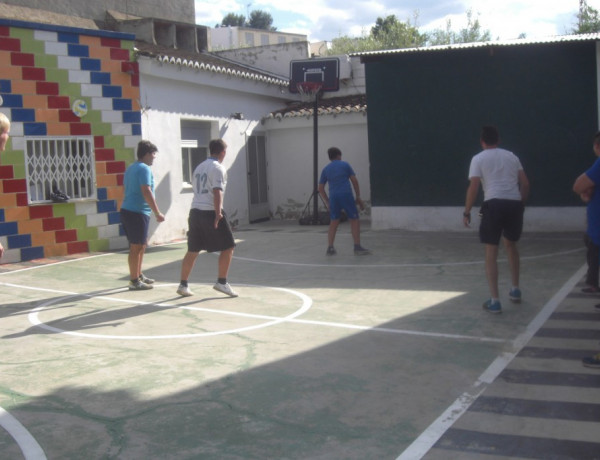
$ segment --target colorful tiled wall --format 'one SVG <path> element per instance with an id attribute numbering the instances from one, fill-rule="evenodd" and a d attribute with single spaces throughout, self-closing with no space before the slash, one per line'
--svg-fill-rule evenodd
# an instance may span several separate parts
<path id="1" fill-rule="evenodd" d="M 139 109 L 139 75 L 137 63 L 132 60 L 133 36 L 128 34 L 50 26 L 40 24 L 0 20 L 0 109 L 11 121 L 10 139 L 5 151 L 0 154 L 0 241 L 6 250 L 0 264 L 85 252 L 119 249 L 127 246 L 120 224 L 118 209 L 123 197 L 123 176 L 126 166 L 135 160 L 135 149 L 141 137 L 141 113 Z M 25 146 L 27 136 L 92 136 L 94 145 L 97 191 L 97 200 L 73 200 L 66 203 L 28 204 L 25 164 Z M 72 110 L 75 100 L 84 100 L 88 112 Z"/>

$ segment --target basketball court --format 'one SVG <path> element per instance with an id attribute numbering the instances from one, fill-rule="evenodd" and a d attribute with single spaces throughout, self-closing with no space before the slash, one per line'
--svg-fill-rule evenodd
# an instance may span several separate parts
<path id="1" fill-rule="evenodd" d="M 580 295 L 578 285 L 584 274 L 585 252 L 580 234 L 525 234 L 521 244 L 523 304 L 508 302 L 508 272 L 502 250 L 500 268 L 503 314 L 493 316 L 480 308 L 487 295 L 482 260 L 483 250 L 472 230 L 447 234 L 363 229 L 362 244 L 373 251 L 371 256 L 354 257 L 348 223 L 341 225 L 336 240 L 337 256 L 325 256 L 327 227 L 273 221 L 241 227 L 234 233 L 238 242 L 228 280 L 241 296 L 230 299 L 212 289 L 216 273 L 217 255 L 201 253 L 190 280 L 193 297 L 182 298 L 175 294 L 185 242 L 150 248 L 145 255 L 145 274 L 157 280 L 151 291 L 127 291 L 127 252 L 110 253 L 0 266 L 2 369 L 0 380 L 0 448 L 2 458 L 243 459 L 551 458 L 550 453 L 566 447 L 566 458 L 597 458 L 600 371 L 581 367 L 580 357 L 600 349 L 600 313 L 593 308 L 600 297 Z M 569 421 L 560 415 L 568 403 Z"/>

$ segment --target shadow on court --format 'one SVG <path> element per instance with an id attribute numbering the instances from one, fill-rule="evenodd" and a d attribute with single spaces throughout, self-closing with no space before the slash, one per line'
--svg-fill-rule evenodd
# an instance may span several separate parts
<path id="1" fill-rule="evenodd" d="M 0 274 L 2 358 L 0 406 L 19 422 L 0 431 L 0 449 L 9 459 L 41 451 L 49 459 L 109 458 L 220 459 L 395 459 L 462 394 L 473 386 L 498 355 L 515 351 L 515 340 L 585 262 L 580 235 L 564 234 L 526 235 L 521 246 L 524 300 L 520 306 L 508 303 L 506 262 L 500 264 L 504 314 L 493 317 L 479 307 L 487 295 L 482 261 L 483 251 L 472 232 L 445 235 L 391 231 L 364 231 L 362 243 L 374 251 L 369 257 L 353 257 L 348 227 L 341 227 L 336 258 L 325 256 L 325 229 L 267 223 L 240 229 L 229 279 L 241 296 L 234 299 L 221 296 L 211 289 L 216 272 L 216 255 L 201 254 L 189 283 L 195 295 L 186 299 L 175 295 L 184 244 L 149 249 L 145 258 L 145 274 L 157 279 L 155 290 L 140 292 L 126 291 L 126 253 L 112 253 L 34 268 L 23 266 Z M 32 438 L 23 442 L 23 432 Z"/>

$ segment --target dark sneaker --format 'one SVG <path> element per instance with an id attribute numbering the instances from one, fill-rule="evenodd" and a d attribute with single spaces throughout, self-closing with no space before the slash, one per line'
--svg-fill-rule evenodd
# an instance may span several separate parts
<path id="1" fill-rule="evenodd" d="M 326 255 L 330 256 L 338 254 L 333 246 L 330 246 L 327 248 Z"/>
<path id="2" fill-rule="evenodd" d="M 584 288 L 580 291 L 584 292 L 582 293 L 595 294 L 600 292 L 600 288 L 596 286 L 589 286 L 585 288 Z"/>
<path id="3" fill-rule="evenodd" d="M 361 246 L 358 246 L 354 248 L 354 254 L 357 255 L 366 255 L 371 254 L 371 251 Z"/>
<path id="4" fill-rule="evenodd" d="M 177 291 L 176 291 L 178 295 L 185 297 L 192 296 L 193 294 L 191 290 L 190 290 L 188 286 L 185 286 L 181 284 L 178 287 Z"/>
<path id="5" fill-rule="evenodd" d="M 502 311 L 501 302 L 497 301 L 492 302 L 492 299 L 489 299 L 485 302 L 484 302 L 482 306 L 484 310 L 494 314 L 500 314 Z"/>
<path id="6" fill-rule="evenodd" d="M 231 297 L 238 297 L 238 294 L 233 290 L 229 284 L 230 283 L 223 283 L 225 284 L 220 283 L 216 283 L 212 288 L 227 295 Z"/>
<path id="7" fill-rule="evenodd" d="M 520 303 L 522 295 L 520 289 L 518 288 L 514 288 L 510 290 L 509 295 L 509 299 L 514 303 Z"/>
<path id="8" fill-rule="evenodd" d="M 149 290 L 154 288 L 151 284 L 147 284 L 143 282 L 138 279 L 134 282 L 135 281 L 130 281 L 128 286 L 130 291 L 131 290 Z"/>
<path id="9" fill-rule="evenodd" d="M 590 357 L 583 357 L 582 362 L 583 366 L 587 367 L 600 369 L 600 353 Z"/>
<path id="10" fill-rule="evenodd" d="M 139 280 L 146 284 L 152 284 L 156 281 L 154 279 L 148 278 L 142 273 L 139 278 Z"/>

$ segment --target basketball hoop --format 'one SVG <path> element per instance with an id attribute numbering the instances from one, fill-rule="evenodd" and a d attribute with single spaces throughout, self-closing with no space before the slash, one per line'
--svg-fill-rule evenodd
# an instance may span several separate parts
<path id="1" fill-rule="evenodd" d="M 323 87 L 323 83 L 321 82 L 303 81 L 305 82 L 300 82 L 296 84 L 297 91 L 300 95 L 303 101 L 315 101 L 316 97 Z"/>

